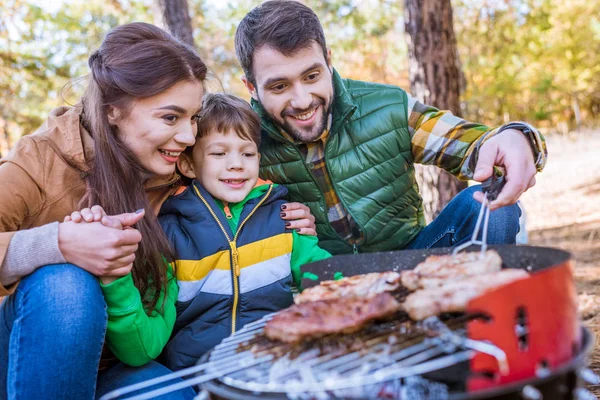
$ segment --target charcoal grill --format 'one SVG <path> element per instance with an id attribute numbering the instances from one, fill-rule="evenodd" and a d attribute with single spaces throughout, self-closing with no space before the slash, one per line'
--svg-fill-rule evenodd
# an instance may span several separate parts
<path id="1" fill-rule="evenodd" d="M 415 325 L 400 314 L 394 321 L 375 324 L 355 335 L 326 337 L 303 344 L 300 348 L 269 341 L 262 336 L 263 327 L 272 315 L 247 325 L 213 349 L 196 367 L 127 388 L 122 393 L 165 381 L 174 376 L 193 376 L 169 389 L 196 384 L 201 391 L 200 398 L 208 393 L 227 399 L 349 399 L 357 398 L 380 399 L 589 399 L 596 398 L 579 385 L 580 377 L 591 383 L 598 383 L 598 378 L 584 367 L 593 342 L 589 331 L 581 327 L 577 316 L 576 299 L 569 253 L 555 249 L 529 246 L 490 246 L 500 253 L 505 267 L 524 268 L 533 274 L 529 278 L 506 285 L 473 300 L 464 315 L 444 315 Z M 309 287 L 339 275 L 350 276 L 362 273 L 410 269 L 431 254 L 448 254 L 452 249 L 434 249 L 341 256 L 306 265 L 302 269 L 315 279 L 303 279 L 303 287 Z M 164 388 L 131 398 L 151 398 L 169 390 Z"/>

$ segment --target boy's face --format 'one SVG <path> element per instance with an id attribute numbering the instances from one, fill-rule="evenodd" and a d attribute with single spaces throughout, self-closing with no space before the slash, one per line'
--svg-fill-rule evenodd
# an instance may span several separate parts
<path id="1" fill-rule="evenodd" d="M 188 155 L 184 156 L 178 165 L 181 172 L 189 178 L 196 178 L 213 197 L 228 203 L 237 203 L 243 200 L 254 187 L 258 179 L 259 171 L 259 155 L 256 143 L 240 138 L 236 132 L 231 131 L 224 133 L 213 132 L 202 138 L 198 138 L 194 147 L 191 159 Z"/>
<path id="2" fill-rule="evenodd" d="M 303 142 L 313 141 L 321 135 L 325 127 L 333 100 L 333 94 L 332 71 L 329 57 L 326 61 L 322 48 L 314 41 L 311 46 L 288 56 L 268 46 L 260 47 L 254 54 L 254 72 L 256 87 L 244 77 L 243 80 L 254 100 L 259 101 L 272 119 L 294 138 Z"/>

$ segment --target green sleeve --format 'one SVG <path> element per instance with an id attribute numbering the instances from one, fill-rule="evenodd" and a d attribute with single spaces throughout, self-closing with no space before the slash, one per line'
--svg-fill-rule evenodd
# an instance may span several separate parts
<path id="1" fill-rule="evenodd" d="M 175 304 L 178 293 L 177 281 L 173 276 L 171 267 L 168 268 L 168 280 L 167 297 L 163 305 L 164 289 L 161 293 L 156 306 L 151 315 L 147 315 L 142 304 L 140 293 L 134 285 L 131 274 L 122 277 L 105 286 L 101 284 L 107 306 L 108 319 L 106 337 L 106 341 L 110 349 L 123 363 L 133 366 L 142 366 L 159 355 L 169 339 L 176 319 L 176 313 Z"/>
<path id="2" fill-rule="evenodd" d="M 302 272 L 300 267 L 304 264 L 325 259 L 331 257 L 331 254 L 325 250 L 321 249 L 318 245 L 318 239 L 316 236 L 299 234 L 295 231 L 293 231 L 293 239 L 291 259 L 291 266 L 293 278 L 296 285 L 300 291 L 302 290 L 301 286 Z"/>

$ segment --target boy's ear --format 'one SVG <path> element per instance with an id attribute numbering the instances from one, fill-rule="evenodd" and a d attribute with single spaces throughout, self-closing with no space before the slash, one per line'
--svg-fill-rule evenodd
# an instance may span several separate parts
<path id="1" fill-rule="evenodd" d="M 252 98 L 256 101 L 259 101 L 255 86 L 254 85 L 250 80 L 248 80 L 246 76 L 244 76 L 241 78 L 246 88 L 250 94 Z"/>
<path id="2" fill-rule="evenodd" d="M 196 175 L 194 171 L 192 159 L 188 153 L 182 153 L 179 158 L 177 162 L 177 167 L 179 171 L 186 177 L 191 179 L 195 179 Z"/>

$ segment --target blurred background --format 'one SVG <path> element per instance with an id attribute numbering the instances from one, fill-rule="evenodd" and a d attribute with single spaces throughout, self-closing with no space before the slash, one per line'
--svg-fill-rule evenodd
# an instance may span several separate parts
<path id="1" fill-rule="evenodd" d="M 492 125 L 512 120 L 525 120 L 540 128 L 544 133 L 566 135 L 574 131 L 597 126 L 600 120 L 600 0 L 490 0 L 452 0 L 453 21 L 460 66 L 460 112 L 463 117 Z M 0 0 L 0 154 L 5 154 L 19 137 L 36 129 L 50 109 L 58 105 L 76 102 L 86 82 L 76 79 L 87 76 L 87 56 L 99 46 L 105 33 L 116 25 L 133 21 L 144 21 L 163 26 L 165 8 L 187 6 L 196 47 L 213 72 L 214 90 L 221 88 L 248 98 L 240 80 L 241 73 L 233 49 L 233 38 L 237 23 L 249 10 L 261 2 L 246 0 L 181 0 L 173 1 L 145 0 L 54 0 L 50 1 L 18 0 Z M 324 1 L 306 0 L 306 4 L 315 10 L 322 20 L 335 67 L 346 77 L 399 85 L 409 90 L 409 56 L 405 36 L 404 2 L 388 0 L 344 0 Z"/>
<path id="2" fill-rule="evenodd" d="M 513 120 L 528 121 L 546 136 L 549 152 L 547 168 L 538 176 L 538 184 L 522 196 L 524 212 L 521 240 L 531 244 L 563 248 L 574 253 L 581 314 L 585 322 L 599 337 L 600 325 L 600 0 L 346 0 L 305 0 L 322 21 L 335 68 L 345 77 L 399 85 L 424 102 L 453 112 L 467 119 L 494 126 Z M 229 92 L 250 99 L 240 80 L 242 74 L 234 54 L 233 39 L 237 24 L 246 13 L 261 2 L 248 0 L 0 0 L 0 156 L 5 155 L 19 138 L 34 131 L 53 107 L 77 102 L 86 85 L 87 57 L 98 47 L 108 29 L 127 22 L 144 21 L 164 27 L 196 47 L 211 70 L 209 90 Z M 420 181 L 429 219 L 433 218 L 450 198 L 464 186 L 436 171 L 420 170 Z M 600 373 L 600 350 L 592 355 L 592 367 Z M 591 387 L 596 394 L 600 393 L 600 387 Z"/>

